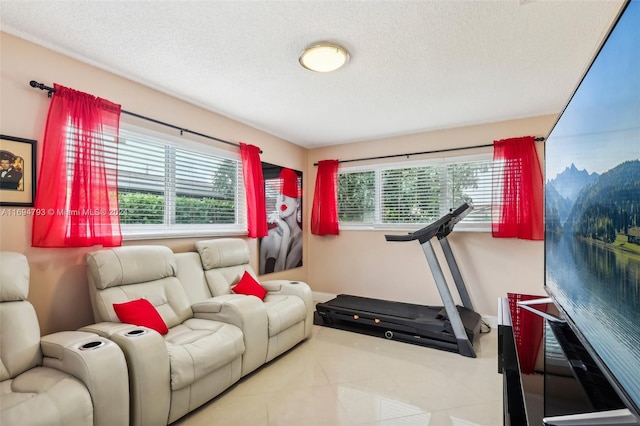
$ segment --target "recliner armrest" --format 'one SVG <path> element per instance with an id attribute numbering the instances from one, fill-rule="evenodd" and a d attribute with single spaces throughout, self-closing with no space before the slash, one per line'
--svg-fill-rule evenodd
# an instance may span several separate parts
<path id="1" fill-rule="evenodd" d="M 315 309 L 312 292 L 308 284 L 301 281 L 279 280 L 267 280 L 259 282 L 268 292 L 268 294 L 293 295 L 300 297 L 304 301 L 307 311 L 307 315 L 305 321 L 305 337 L 308 338 L 311 334 L 313 319 L 313 313 Z"/>
<path id="2" fill-rule="evenodd" d="M 135 330 L 140 329 L 145 327 L 140 327 L 133 325 L 124 323 L 108 322 L 101 322 L 85 326 L 78 330 L 81 331 L 98 334 L 99 336 L 104 337 L 109 339 L 112 335 L 125 332 L 124 333 Z"/>
<path id="3" fill-rule="evenodd" d="M 66 331 L 48 335 L 41 338 L 41 347 L 43 354 L 43 365 L 70 374 L 83 382 L 89 391 L 93 404 L 94 425 L 120 425 L 125 426 L 129 424 L 129 380 L 126 362 L 123 352 L 114 342 L 92 333 L 77 331 Z"/>
<path id="4" fill-rule="evenodd" d="M 163 336 L 149 328 L 120 323 L 102 322 L 83 327 L 79 330 L 96 333 L 115 342 L 123 350 L 129 372 L 131 402 L 130 425 L 166 424 L 168 423 L 170 404 L 170 365 L 168 351 Z"/>
<path id="5" fill-rule="evenodd" d="M 312 293 L 310 288 L 307 283 L 301 281 L 279 280 L 269 280 L 265 281 L 260 281 L 260 283 L 269 293 L 278 294 L 283 294 L 296 295 L 302 298 L 306 304 L 307 298 L 312 304 Z"/>
<path id="6" fill-rule="evenodd" d="M 266 309 L 263 302 L 257 297 L 235 294 L 228 294 L 210 298 L 198 303 L 193 304 L 192 308 L 195 318 L 219 321 L 234 325 L 242 329 L 245 348 L 242 364 L 242 377 L 264 364 L 266 360 L 268 341 L 268 319 Z"/>

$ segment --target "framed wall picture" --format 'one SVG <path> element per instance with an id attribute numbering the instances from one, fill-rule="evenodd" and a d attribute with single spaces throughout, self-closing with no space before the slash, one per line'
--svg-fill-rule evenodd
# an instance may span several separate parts
<path id="1" fill-rule="evenodd" d="M 268 163 L 262 162 L 262 169 L 265 182 L 265 198 L 267 214 L 268 235 L 260 240 L 259 270 L 261 275 L 295 268 L 302 266 L 302 172 Z"/>
<path id="2" fill-rule="evenodd" d="M 22 206 L 29 207 L 34 205 L 36 183 L 36 141 L 27 139 L 4 135 L 0 135 L 0 206 Z"/>

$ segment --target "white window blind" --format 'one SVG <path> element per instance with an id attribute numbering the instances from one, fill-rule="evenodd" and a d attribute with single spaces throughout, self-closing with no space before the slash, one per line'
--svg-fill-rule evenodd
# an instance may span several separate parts
<path id="1" fill-rule="evenodd" d="M 207 145 L 193 143 L 131 127 L 121 128 L 117 150 L 118 190 L 123 236 L 127 238 L 152 238 L 160 236 L 196 236 L 246 232 L 245 202 L 240 160 L 239 155 L 216 149 Z"/>
<path id="2" fill-rule="evenodd" d="M 338 176 L 338 213 L 341 226 L 363 227 L 386 229 L 412 227 L 429 224 L 451 210 L 466 201 L 472 202 L 475 208 L 460 224 L 463 226 L 487 229 L 491 222 L 492 154 L 480 154 L 471 156 L 445 158 L 360 167 L 341 167 Z"/>

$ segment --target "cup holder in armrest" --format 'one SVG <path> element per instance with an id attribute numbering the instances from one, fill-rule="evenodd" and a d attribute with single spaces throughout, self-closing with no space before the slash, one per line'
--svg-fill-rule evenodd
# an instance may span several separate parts
<path id="1" fill-rule="evenodd" d="M 82 351 L 93 350 L 101 347 L 105 345 L 105 341 L 93 341 L 83 344 L 78 348 Z"/>
<path id="2" fill-rule="evenodd" d="M 125 336 L 130 337 L 135 337 L 143 335 L 147 333 L 149 331 L 142 329 L 134 329 L 136 330 L 132 330 L 125 333 Z"/>

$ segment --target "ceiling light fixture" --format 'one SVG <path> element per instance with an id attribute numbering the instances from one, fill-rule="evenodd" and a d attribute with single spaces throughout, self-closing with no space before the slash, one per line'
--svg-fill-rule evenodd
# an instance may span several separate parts
<path id="1" fill-rule="evenodd" d="M 348 61 L 350 56 L 348 51 L 344 48 L 336 44 L 324 42 L 320 42 L 307 47 L 302 53 L 299 58 L 299 62 L 303 67 L 312 71 L 321 72 L 329 72 L 337 70 L 341 67 Z"/>

